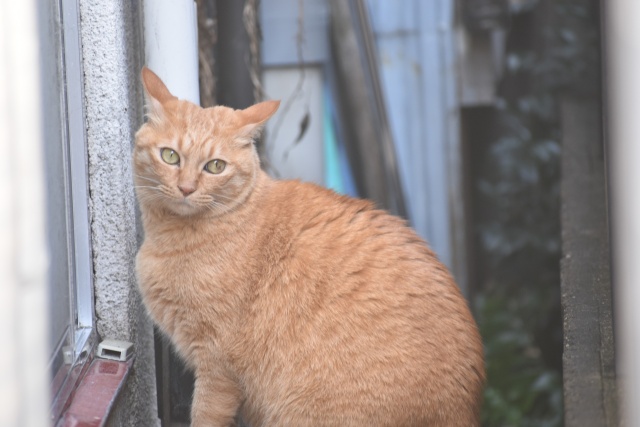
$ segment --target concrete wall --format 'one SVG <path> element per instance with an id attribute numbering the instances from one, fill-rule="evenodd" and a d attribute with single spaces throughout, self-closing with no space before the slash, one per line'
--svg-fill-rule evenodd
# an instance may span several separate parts
<path id="1" fill-rule="evenodd" d="M 618 414 L 618 396 L 616 370 L 612 292 L 606 194 L 605 157 L 599 107 L 596 99 L 580 98 L 564 98 L 561 113 L 563 134 L 561 196 L 562 244 L 561 281 L 564 342 L 563 363 L 564 420 L 566 427 L 593 426 L 609 427 L 634 424 L 621 424 Z"/>
<path id="2" fill-rule="evenodd" d="M 82 52 L 85 81 L 85 104 L 89 162 L 91 210 L 91 226 L 94 269 L 95 305 L 97 328 L 100 337 L 133 341 L 136 356 L 133 371 L 110 419 L 110 425 L 143 426 L 158 425 L 152 324 L 142 306 L 135 279 L 134 264 L 141 228 L 137 220 L 136 207 L 132 183 L 132 174 L 130 154 L 135 132 L 142 122 L 142 96 L 139 78 L 143 55 L 141 7 L 138 0 L 80 0 Z"/>

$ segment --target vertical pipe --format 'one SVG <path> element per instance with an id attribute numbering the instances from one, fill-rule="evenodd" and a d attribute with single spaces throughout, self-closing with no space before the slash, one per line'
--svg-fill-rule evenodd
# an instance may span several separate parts
<path id="1" fill-rule="evenodd" d="M 640 28 L 638 24 L 640 17 L 640 2 L 633 0 L 608 0 L 602 2 L 605 14 L 608 142 L 609 180 L 613 252 L 612 260 L 614 285 L 618 363 L 618 374 L 622 388 L 622 414 L 628 426 L 640 426 L 640 336 L 640 257 L 640 121 L 637 116 L 640 109 Z"/>
<path id="2" fill-rule="evenodd" d="M 145 59 L 146 65 L 158 75 L 176 97 L 200 104 L 197 24 L 197 6 L 193 0 L 143 0 Z M 185 372 L 184 366 L 170 366 L 169 343 L 155 335 L 155 346 L 156 358 L 161 362 L 156 364 L 156 380 L 160 386 L 158 390 L 158 405 L 163 425 L 171 425 L 176 422 L 188 422 L 188 419 L 177 419 L 177 415 L 172 417 L 174 409 L 179 404 L 185 404 L 171 394 L 169 381 L 172 372 Z"/>
<path id="3" fill-rule="evenodd" d="M 188 100 L 196 104 L 200 104 L 198 73 L 197 17 L 196 8 L 196 3 L 192 0 L 144 0 L 144 21 L 145 57 L 146 65 L 160 77 L 172 93 L 179 98 Z"/>
<path id="4" fill-rule="evenodd" d="M 245 0 L 217 0 L 218 31 L 218 57 L 217 62 L 219 66 L 217 79 L 218 97 L 218 103 L 236 109 L 248 107 L 255 102 L 254 97 L 253 85 L 250 73 L 250 43 L 243 19 L 243 13 L 245 6 Z"/>

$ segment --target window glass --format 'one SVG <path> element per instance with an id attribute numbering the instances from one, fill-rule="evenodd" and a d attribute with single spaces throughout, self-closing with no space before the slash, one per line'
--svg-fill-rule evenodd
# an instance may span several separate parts
<path id="1" fill-rule="evenodd" d="M 70 230 L 68 224 L 68 195 L 66 183 L 66 148 L 61 134 L 57 132 L 50 132 L 45 139 L 45 162 L 47 217 L 47 232 L 50 264 L 49 269 L 49 313 L 50 317 L 49 330 L 49 346 L 50 354 L 54 357 L 65 348 L 71 345 L 71 291 L 70 286 L 72 277 L 70 265 L 69 242 Z M 59 365 L 62 360 L 55 360 L 54 364 Z M 60 366 L 52 366 L 53 370 L 57 370 Z"/>
<path id="2" fill-rule="evenodd" d="M 80 375 L 81 367 L 91 353 L 94 340 L 94 320 L 88 206 L 86 145 L 84 131 L 81 54 L 78 26 L 79 21 L 77 0 L 50 1 L 40 0 L 41 58 L 45 134 L 44 143 L 47 214 L 47 232 L 50 264 L 49 271 L 49 347 L 52 402 L 52 417 L 57 418 L 65 402 L 71 394 Z"/>
<path id="3" fill-rule="evenodd" d="M 61 26 L 60 10 L 57 2 L 46 2 L 42 11 L 44 24 L 40 27 L 44 33 L 42 39 L 42 66 L 44 113 L 43 118 L 46 131 L 44 141 L 44 159 L 47 214 L 47 233 L 50 265 L 48 281 L 49 285 L 49 348 L 51 360 L 51 374 L 54 380 L 64 361 L 63 351 L 71 345 L 72 333 L 71 325 L 72 321 L 71 290 L 72 269 L 70 268 L 69 209 L 66 134 L 63 110 L 64 98 L 62 79 L 63 74 L 62 61 L 62 38 L 59 30 Z"/>

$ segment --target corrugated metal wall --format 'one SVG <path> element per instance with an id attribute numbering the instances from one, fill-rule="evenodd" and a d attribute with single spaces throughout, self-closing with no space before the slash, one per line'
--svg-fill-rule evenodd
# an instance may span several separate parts
<path id="1" fill-rule="evenodd" d="M 466 282 L 466 262 L 464 254 L 465 226 L 463 212 L 463 202 L 456 57 L 455 53 L 454 0 L 400 0 L 391 2 L 384 0 L 366 0 L 379 54 L 382 84 L 399 164 L 400 173 L 411 223 L 451 269 L 464 291 Z M 305 0 L 297 2 L 278 0 L 263 0 L 261 4 L 261 19 L 263 30 L 262 58 L 269 81 L 274 79 L 273 74 L 290 73 L 286 68 L 298 69 L 299 51 L 306 66 L 313 66 L 325 70 L 324 79 L 332 77 L 326 71 L 330 62 L 328 0 Z M 292 127 L 291 133 L 297 133 L 299 123 L 293 120 L 282 125 Z M 298 34 L 300 27 L 302 31 L 301 50 L 297 51 Z M 290 95 L 270 92 L 269 96 L 277 98 Z M 300 15 L 300 4 L 304 11 Z M 307 177 L 314 181 L 318 177 Z"/>

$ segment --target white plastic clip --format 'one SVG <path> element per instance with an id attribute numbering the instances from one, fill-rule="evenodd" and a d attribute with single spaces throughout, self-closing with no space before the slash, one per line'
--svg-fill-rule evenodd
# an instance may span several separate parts
<path id="1" fill-rule="evenodd" d="M 98 344 L 97 357 L 101 358 L 120 361 L 125 361 L 129 359 L 133 354 L 133 344 L 129 342 L 117 340 L 107 339 Z"/>

